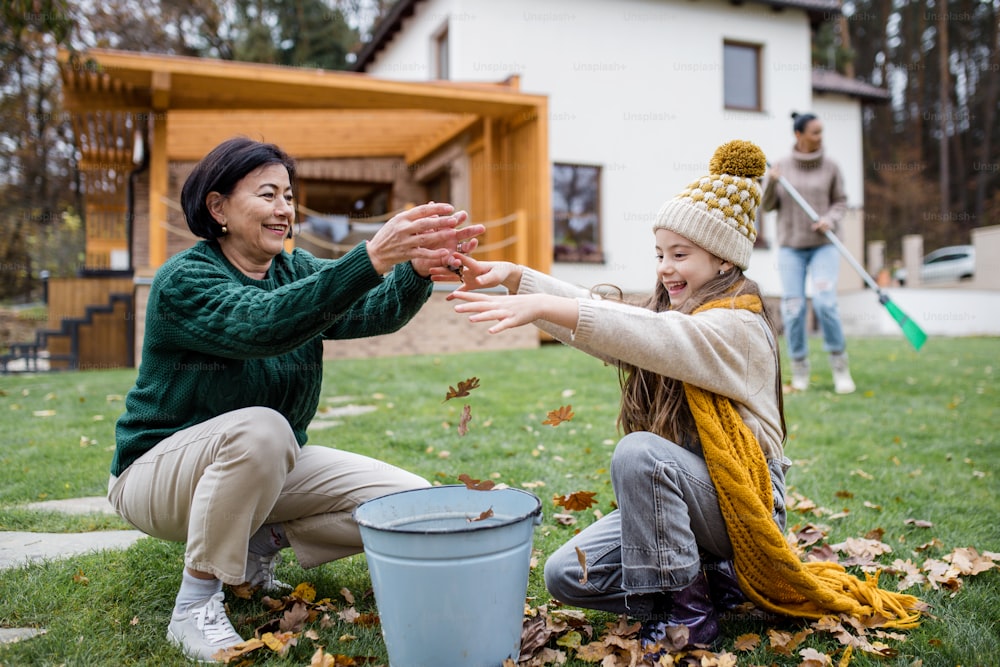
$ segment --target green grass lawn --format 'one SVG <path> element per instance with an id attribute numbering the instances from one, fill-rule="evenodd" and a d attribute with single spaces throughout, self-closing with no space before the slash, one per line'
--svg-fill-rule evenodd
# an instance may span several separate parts
<path id="1" fill-rule="evenodd" d="M 835 396 L 824 356 L 813 341 L 813 386 L 808 393 L 786 395 L 787 454 L 795 463 L 787 477 L 790 496 L 812 500 L 819 512 L 791 512 L 789 529 L 815 524 L 827 530 L 828 545 L 881 530 L 881 540 L 893 549 L 879 561 L 938 559 L 960 547 L 1000 553 L 1000 444 L 999 339 L 931 339 L 919 353 L 896 338 L 851 340 L 850 353 L 858 392 Z M 616 371 L 571 349 L 549 345 L 533 350 L 327 362 L 322 408 L 311 430 L 311 443 L 340 447 L 381 458 L 446 485 L 463 474 L 533 491 L 542 499 L 544 518 L 533 539 L 539 563 L 531 572 L 528 591 L 532 606 L 549 603 L 540 572 L 545 557 L 577 530 L 614 507 L 607 466 L 618 436 L 615 426 L 619 396 Z M 183 546 L 146 538 L 127 551 L 106 552 L 0 572 L 0 627 L 45 627 L 47 634 L 0 648 L 0 665 L 139 665 L 187 664 L 163 637 L 182 569 Z M 57 515 L 18 508 L 26 502 L 104 494 L 115 424 L 135 375 L 133 370 L 0 377 L 0 530 L 67 532 L 130 528 L 114 517 Z M 850 665 L 990 666 L 1000 664 L 1000 573 L 995 570 L 961 579 L 958 589 L 909 588 L 931 605 L 931 614 L 903 640 L 882 639 L 896 654 L 882 659 L 855 651 Z M 319 644 L 330 653 L 386 659 L 379 629 L 335 622 L 327 628 L 314 623 L 319 640 L 302 639 L 285 657 L 259 651 L 253 664 L 306 665 Z M 768 624 L 743 617 L 725 625 L 723 648 L 739 655 L 739 665 L 799 665 L 801 648 L 810 647 L 840 660 L 842 647 L 828 634 L 813 634 L 789 657 L 766 649 Z M 358 612 L 376 612 L 363 555 L 303 572 L 290 554 L 278 575 L 288 582 L 308 581 L 343 607 L 342 587 L 354 593 Z M 558 523 L 552 497 L 579 491 L 596 491 L 597 507 L 575 513 L 576 525 Z M 227 598 L 236 627 L 247 637 L 270 617 L 259 601 Z M 481 383 L 468 397 L 443 401 L 449 387 L 475 375 Z M 541 424 L 549 411 L 570 404 L 576 417 L 555 427 Z M 763 636 L 761 648 L 736 653 L 733 640 L 746 632 Z M 457 428 L 463 405 L 472 406 L 469 434 L 460 437 Z M 610 615 L 591 613 L 587 615 L 601 635 Z M 805 626 L 785 620 L 775 627 L 792 632 Z M 898 578 L 883 572 L 881 582 L 892 589 Z M 587 665 L 570 650 L 567 665 Z M 370 411 L 344 410 L 347 406 L 370 406 Z"/>

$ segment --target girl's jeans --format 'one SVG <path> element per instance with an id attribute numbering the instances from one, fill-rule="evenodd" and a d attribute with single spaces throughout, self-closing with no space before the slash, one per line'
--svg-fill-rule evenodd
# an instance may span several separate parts
<path id="1" fill-rule="evenodd" d="M 813 307 L 822 332 L 825 350 L 830 353 L 842 353 L 846 345 L 838 311 L 837 288 L 840 260 L 839 252 L 834 245 L 827 244 L 811 248 L 798 249 L 780 246 L 778 253 L 778 267 L 782 286 L 781 313 L 788 343 L 790 357 L 798 361 L 808 356 L 806 330 L 806 278 L 808 272 L 811 279 Z"/>
<path id="2" fill-rule="evenodd" d="M 639 617 L 650 613 L 651 593 L 678 590 L 689 586 L 701 569 L 701 550 L 717 559 L 732 559 L 732 550 L 714 486 L 703 458 L 670 441 L 648 432 L 636 432 L 623 437 L 612 455 L 611 477 L 619 509 L 603 517 L 573 537 L 548 558 L 544 570 L 546 586 L 552 596 L 566 604 Z M 784 474 L 791 462 L 784 459 L 769 461 L 773 492 L 775 522 L 783 531 L 785 526 Z M 578 559 L 577 548 L 585 554 L 586 582 Z"/>
<path id="3" fill-rule="evenodd" d="M 424 479 L 378 460 L 323 446 L 299 446 L 287 421 L 280 413 L 265 407 L 250 407 L 226 413 L 165 438 L 109 483 L 109 500 L 120 515 L 139 530 L 159 539 L 186 542 L 185 565 L 193 570 L 211 573 L 227 584 L 237 585 L 244 582 L 249 538 L 265 523 L 281 523 L 301 567 L 308 568 L 362 551 L 360 532 L 351 514 L 356 506 L 366 500 L 394 492 L 429 486 Z"/>

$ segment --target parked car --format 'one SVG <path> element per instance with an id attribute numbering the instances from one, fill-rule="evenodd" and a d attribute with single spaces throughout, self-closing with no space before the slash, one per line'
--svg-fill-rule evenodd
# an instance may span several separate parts
<path id="1" fill-rule="evenodd" d="M 975 251 L 973 245 L 959 245 L 940 248 L 928 254 L 923 258 L 920 270 L 921 283 L 957 282 L 970 279 L 974 276 L 975 264 Z M 893 275 L 900 285 L 906 285 L 906 269 L 900 268 Z"/>

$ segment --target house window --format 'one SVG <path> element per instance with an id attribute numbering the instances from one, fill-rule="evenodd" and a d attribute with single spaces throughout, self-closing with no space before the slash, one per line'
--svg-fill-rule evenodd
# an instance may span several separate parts
<path id="1" fill-rule="evenodd" d="M 600 262 L 604 260 L 600 242 L 600 167 L 584 165 L 556 163 L 552 166 L 553 206 L 554 260 L 566 262 Z"/>
<path id="2" fill-rule="evenodd" d="M 760 45 L 727 41 L 724 44 L 723 72 L 724 84 L 724 105 L 726 109 L 734 109 L 758 111 L 762 110 L 761 99 Z"/>
<path id="3" fill-rule="evenodd" d="M 449 40 L 447 23 L 434 35 L 434 66 L 435 78 L 445 80 L 450 79 L 449 68 Z"/>

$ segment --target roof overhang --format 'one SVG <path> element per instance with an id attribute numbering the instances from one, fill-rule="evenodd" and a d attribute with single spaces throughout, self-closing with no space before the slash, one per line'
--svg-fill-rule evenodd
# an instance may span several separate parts
<path id="1" fill-rule="evenodd" d="M 397 0 L 388 13 L 374 28 L 372 38 L 363 44 L 358 52 L 352 68 L 358 72 L 363 72 L 375 59 L 379 51 L 385 48 L 402 28 L 403 22 L 414 14 L 417 5 L 424 0 Z M 810 25 L 814 27 L 827 20 L 837 17 L 842 11 L 841 0 L 729 0 L 732 5 L 739 5 L 745 2 L 768 5 L 777 11 L 785 9 L 796 9 L 805 11 L 810 20 Z"/>
<path id="2" fill-rule="evenodd" d="M 448 82 L 403 82 L 378 79 L 365 74 L 111 50 L 95 49 L 80 53 L 62 51 L 57 55 L 62 77 L 64 108 L 74 116 L 84 158 L 107 162 L 127 161 L 131 156 L 130 137 L 122 137 L 121 118 L 146 113 L 166 113 L 181 126 L 197 115 L 216 118 L 217 131 L 224 133 L 237 116 L 268 110 L 288 115 L 280 124 L 286 126 L 309 122 L 308 138 L 301 141 L 302 149 L 285 146 L 294 156 L 310 152 L 328 157 L 343 156 L 400 155 L 411 161 L 421 158 L 482 118 L 514 119 L 534 117 L 545 104 L 545 97 L 520 93 L 515 82 L 496 84 L 459 84 Z M 167 147 L 173 158 L 200 156 L 216 137 L 186 137 L 173 131 Z"/>
<path id="3" fill-rule="evenodd" d="M 888 90 L 860 80 L 851 78 L 832 70 L 820 69 L 814 69 L 812 73 L 812 87 L 814 92 L 822 94 L 827 93 L 840 94 L 859 99 L 864 102 L 875 103 L 886 103 L 892 98 Z"/>

